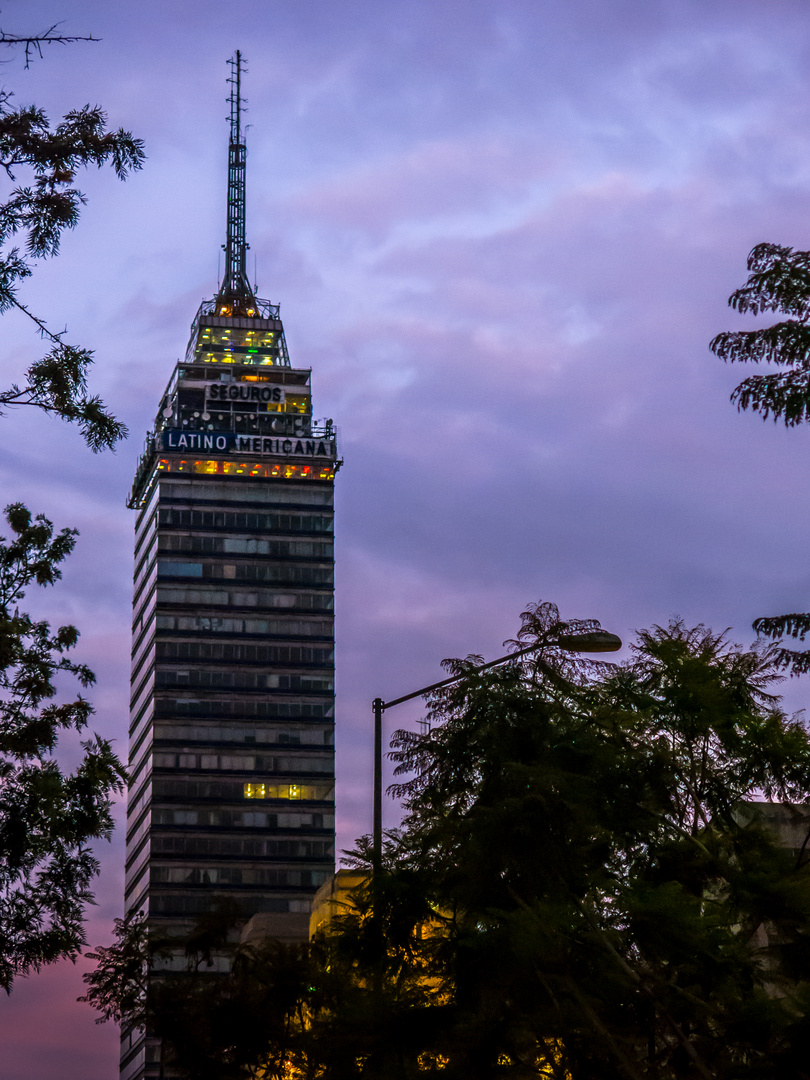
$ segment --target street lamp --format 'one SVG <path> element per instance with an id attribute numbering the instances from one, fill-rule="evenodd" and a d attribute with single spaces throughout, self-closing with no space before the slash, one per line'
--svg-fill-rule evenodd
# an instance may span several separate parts
<path id="1" fill-rule="evenodd" d="M 622 645 L 620 637 L 604 630 L 598 629 L 579 633 L 561 634 L 551 640 L 535 643 L 517 651 L 440 681 L 387 702 L 380 698 L 375 698 L 372 704 L 374 716 L 374 777 L 373 808 L 373 865 L 375 870 L 380 869 L 382 858 L 382 718 L 383 712 L 405 702 L 452 684 L 469 675 L 487 670 L 547 646 L 555 646 L 569 652 L 616 652 Z"/>

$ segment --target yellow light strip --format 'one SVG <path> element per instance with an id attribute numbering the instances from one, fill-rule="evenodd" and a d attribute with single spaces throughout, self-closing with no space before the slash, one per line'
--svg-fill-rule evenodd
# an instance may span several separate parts
<path id="1" fill-rule="evenodd" d="M 219 459 L 192 460 L 184 459 L 160 459 L 157 467 L 159 471 L 191 473 L 224 476 L 239 476 L 255 478 L 270 478 L 328 480 L 334 479 L 335 470 L 333 465 L 319 466 L 288 464 L 274 464 L 251 461 L 227 461 Z"/>

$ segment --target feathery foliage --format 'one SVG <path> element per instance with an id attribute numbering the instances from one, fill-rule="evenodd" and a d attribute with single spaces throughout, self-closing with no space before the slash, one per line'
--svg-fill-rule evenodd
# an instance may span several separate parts
<path id="1" fill-rule="evenodd" d="M 75 957 L 84 943 L 83 908 L 93 898 L 88 886 L 99 869 L 88 842 L 111 834 L 113 823 L 110 810 L 112 793 L 122 791 L 126 774 L 108 742 L 95 736 L 82 743 L 82 757 L 74 772 L 63 772 L 53 755 L 61 733 L 84 730 L 92 714 L 92 706 L 80 693 L 72 700 L 57 705 L 57 683 L 65 675 L 74 677 L 83 689 L 93 684 L 95 675 L 85 666 L 68 658 L 79 637 L 75 627 L 63 626 L 54 631 L 46 621 L 36 621 L 18 607 L 29 585 L 51 586 L 61 575 L 60 565 L 74 547 L 76 532 L 67 528 L 55 535 L 51 522 L 39 514 L 35 519 L 23 505 L 9 505 L 4 512 L 13 537 L 8 543 L 0 540 L 0 986 L 9 993 L 15 979 L 64 956 Z"/>
<path id="2" fill-rule="evenodd" d="M 772 652 L 730 648 L 721 636 L 677 622 L 640 633 L 630 663 L 566 686 L 544 670 L 550 658 L 480 674 L 469 670 L 459 683 L 433 695 L 426 732 L 396 732 L 394 757 L 401 772 L 415 774 L 398 789 L 408 811 L 394 857 L 398 871 L 417 872 L 429 882 L 431 907 L 444 916 L 444 942 L 431 944 L 448 1001 L 438 1039 L 422 1049 L 442 1059 L 444 1078 L 471 1077 L 674 1078 L 683 1075 L 742 1078 L 766 1075 L 778 1060 L 793 1077 L 807 1045 L 810 984 L 799 963 L 810 947 L 810 868 L 805 857 L 783 848 L 768 823 L 767 810 L 746 802 L 756 791 L 789 803 L 804 803 L 810 794 L 810 740 L 800 724 L 782 715 L 770 690 L 778 675 Z M 454 662 L 449 669 L 464 675 L 464 663 Z"/>
<path id="3" fill-rule="evenodd" d="M 742 314 L 782 313 L 790 318 L 767 327 L 746 331 L 727 331 L 716 336 L 709 345 L 719 358 L 732 363 L 768 363 L 782 366 L 784 370 L 747 377 L 735 389 L 730 397 L 740 410 L 751 410 L 792 427 L 810 420 L 810 252 L 767 243 L 754 246 L 748 258 L 749 281 L 729 297 L 729 305 Z M 802 642 L 810 629 L 810 612 L 758 618 L 753 624 L 755 631 L 771 641 L 780 641 L 788 636 Z M 775 655 L 778 664 L 796 676 L 810 671 L 810 652 L 782 645 Z"/>
<path id="4" fill-rule="evenodd" d="M 753 248 L 748 258 L 749 278 L 745 285 L 730 295 L 729 305 L 741 314 L 759 315 L 766 312 L 778 312 L 790 317 L 769 327 L 746 331 L 731 331 L 720 333 L 710 343 L 711 350 L 720 358 L 730 363 L 771 363 L 784 366 L 784 371 L 750 376 L 741 382 L 732 393 L 732 399 L 742 411 L 749 409 L 775 421 L 781 420 L 789 427 L 805 422 L 810 416 L 810 262 L 810 253 L 774 244 L 762 243 Z"/>
<path id="5" fill-rule="evenodd" d="M 106 114 L 98 107 L 88 105 L 69 112 L 54 126 L 43 110 L 34 106 L 14 107 L 11 92 L 3 89 L 0 93 L 0 168 L 10 185 L 0 206 L 0 314 L 14 308 L 26 314 L 49 347 L 47 353 L 27 369 L 23 379 L 0 391 L 0 408 L 27 404 L 77 424 L 87 444 L 95 451 L 112 447 L 126 435 L 126 429 L 87 388 L 87 373 L 93 361 L 93 351 L 67 343 L 64 331 L 55 332 L 17 296 L 21 283 L 31 276 L 36 260 L 57 256 L 63 232 L 76 226 L 85 197 L 75 182 L 80 168 L 110 164 L 120 180 L 141 167 L 144 159 L 143 143 L 124 130 L 108 130 Z M 49 31 L 50 37 L 17 39 L 0 36 L 0 44 L 26 44 L 26 56 L 39 39 L 39 44 L 63 40 Z"/>

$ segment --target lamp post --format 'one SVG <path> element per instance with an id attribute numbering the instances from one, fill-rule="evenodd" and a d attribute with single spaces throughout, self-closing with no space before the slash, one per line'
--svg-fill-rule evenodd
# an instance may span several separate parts
<path id="1" fill-rule="evenodd" d="M 376 871 L 380 868 L 382 860 L 382 717 L 383 712 L 405 702 L 452 684 L 472 673 L 478 673 L 505 663 L 547 646 L 554 646 L 570 652 L 614 652 L 621 648 L 622 642 L 618 636 L 603 630 L 592 630 L 578 634 L 562 634 L 550 640 L 534 644 L 479 666 L 461 675 L 452 676 L 387 702 L 380 698 L 375 698 L 372 704 L 374 717 L 374 781 L 373 804 L 373 866 Z"/>

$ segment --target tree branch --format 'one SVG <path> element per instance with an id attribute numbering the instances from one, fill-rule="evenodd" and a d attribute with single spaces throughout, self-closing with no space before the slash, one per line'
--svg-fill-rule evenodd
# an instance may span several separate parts
<path id="1" fill-rule="evenodd" d="M 55 23 L 43 33 L 36 35 L 21 35 L 9 34 L 0 28 L 0 45 L 5 45 L 11 48 L 21 45 L 25 45 L 25 69 L 29 68 L 31 59 L 35 52 L 41 59 L 43 57 L 42 46 L 48 44 L 68 44 L 83 41 L 97 42 L 101 40 L 90 35 L 65 35 L 54 33 L 62 23 Z"/>

